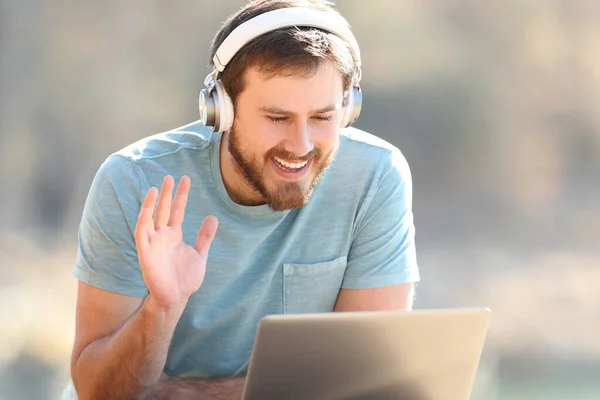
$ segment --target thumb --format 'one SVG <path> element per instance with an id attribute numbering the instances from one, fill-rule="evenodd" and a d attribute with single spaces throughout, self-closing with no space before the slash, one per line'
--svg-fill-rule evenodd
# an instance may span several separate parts
<path id="1" fill-rule="evenodd" d="M 217 230 L 218 224 L 218 219 L 214 216 L 210 215 L 205 218 L 199 230 L 195 245 L 196 250 L 201 254 L 206 257 L 207 257 L 210 246 L 215 236 Z"/>

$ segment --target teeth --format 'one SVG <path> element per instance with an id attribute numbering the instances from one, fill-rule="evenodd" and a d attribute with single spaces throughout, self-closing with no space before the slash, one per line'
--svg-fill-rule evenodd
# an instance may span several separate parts
<path id="1" fill-rule="evenodd" d="M 274 157 L 276 161 L 283 165 L 284 166 L 291 169 L 299 169 L 304 167 L 308 162 L 309 161 L 305 161 L 301 163 L 291 163 L 276 157 Z"/>

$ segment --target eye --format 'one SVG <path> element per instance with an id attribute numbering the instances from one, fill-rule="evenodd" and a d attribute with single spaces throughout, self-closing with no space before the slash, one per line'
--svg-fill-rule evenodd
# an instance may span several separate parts
<path id="1" fill-rule="evenodd" d="M 281 117 L 267 116 L 268 119 L 272 122 L 282 122 L 288 119 L 286 118 L 288 117 Z"/>
<path id="2" fill-rule="evenodd" d="M 333 117 L 331 115 L 329 116 L 318 116 L 314 117 L 316 120 L 324 122 L 331 121 Z"/>

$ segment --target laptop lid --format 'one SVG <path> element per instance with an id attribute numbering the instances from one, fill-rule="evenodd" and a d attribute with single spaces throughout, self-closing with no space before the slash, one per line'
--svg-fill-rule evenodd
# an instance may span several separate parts
<path id="1" fill-rule="evenodd" d="M 409 312 L 395 311 L 355 312 L 265 316 L 259 323 L 242 398 L 246 400 L 269 399 L 360 399 L 467 400 L 471 393 L 489 322 L 490 310 L 485 308 L 471 309 L 422 310 Z"/>

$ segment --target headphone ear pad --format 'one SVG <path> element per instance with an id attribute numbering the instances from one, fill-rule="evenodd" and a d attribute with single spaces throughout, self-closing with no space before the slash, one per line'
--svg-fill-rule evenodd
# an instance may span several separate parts
<path id="1" fill-rule="evenodd" d="M 214 90 L 216 90 L 218 103 L 217 107 L 219 116 L 219 125 L 215 130 L 220 132 L 224 132 L 228 130 L 232 127 L 234 118 L 234 110 L 233 103 L 231 99 L 225 90 L 221 81 L 217 80 Z"/>
<path id="2" fill-rule="evenodd" d="M 362 107 L 362 94 L 361 90 L 359 86 L 352 86 L 348 93 L 347 102 L 344 111 L 342 120 L 341 127 L 344 128 L 351 126 L 353 122 L 355 122 L 359 115 Z"/>

